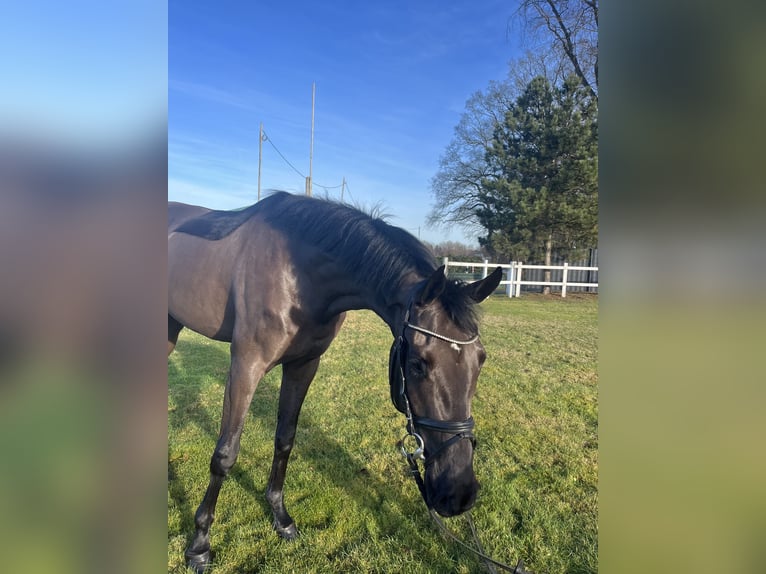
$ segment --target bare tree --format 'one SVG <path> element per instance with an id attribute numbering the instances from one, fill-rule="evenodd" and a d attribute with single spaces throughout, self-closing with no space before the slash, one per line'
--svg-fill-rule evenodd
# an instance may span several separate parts
<path id="1" fill-rule="evenodd" d="M 561 63 L 566 63 L 597 102 L 598 96 L 598 0 L 521 0 L 516 16 L 521 22 L 528 41 L 539 44 L 531 48 L 537 53 L 546 53 L 545 44 L 550 45 L 552 54 L 558 57 Z"/>
<path id="2" fill-rule="evenodd" d="M 474 261 L 478 262 L 483 260 L 484 254 L 481 248 L 477 245 L 471 245 L 455 241 L 446 241 L 435 244 L 424 242 L 429 248 L 436 258 L 440 259 L 444 257 L 455 258 L 461 261 Z"/>
<path id="3" fill-rule="evenodd" d="M 457 224 L 470 231 L 478 231 L 484 228 L 477 223 L 476 211 L 485 207 L 481 197 L 482 181 L 491 175 L 491 168 L 485 159 L 486 152 L 491 147 L 496 127 L 502 123 L 512 101 L 510 83 L 506 82 L 491 82 L 486 91 L 478 91 L 467 101 L 465 111 L 455 130 L 454 137 L 440 159 L 439 170 L 430 182 L 436 201 L 428 219 L 428 224 L 432 226 L 446 226 Z"/>

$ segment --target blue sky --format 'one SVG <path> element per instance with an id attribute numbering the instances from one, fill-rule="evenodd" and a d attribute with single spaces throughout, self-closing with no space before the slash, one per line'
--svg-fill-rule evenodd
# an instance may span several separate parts
<path id="1" fill-rule="evenodd" d="M 371 205 L 382 200 L 394 223 L 429 241 L 455 240 L 473 241 L 460 230 L 427 229 L 425 221 L 433 201 L 429 184 L 471 94 L 506 76 L 508 61 L 519 54 L 519 43 L 505 32 L 516 3 L 490 0 L 450 2 L 426 0 L 371 2 L 211 2 L 171 0 L 168 14 L 169 199 L 221 209 L 235 208 L 253 203 L 257 196 L 259 121 L 271 142 L 303 176 L 309 173 L 311 86 L 316 81 L 315 133 L 313 166 L 314 196 L 326 193 L 318 184 L 335 188 L 345 176 L 348 185 L 345 199 Z M 305 180 L 282 159 L 268 141 L 263 144 L 262 190 L 277 189 L 303 193 Z M 339 198 L 340 187 L 327 192 Z"/>
<path id="2" fill-rule="evenodd" d="M 118 145 L 128 139 L 145 137 L 147 130 L 155 131 L 158 123 L 164 123 L 167 103 L 167 64 L 168 24 L 166 7 L 155 0 L 112 0 L 106 3 L 89 0 L 69 0 L 62 2 L 47 0 L 26 0 L 22 2 L 4 2 L 0 19 L 0 135 L 13 133 L 17 136 L 67 141 L 67 145 Z"/>

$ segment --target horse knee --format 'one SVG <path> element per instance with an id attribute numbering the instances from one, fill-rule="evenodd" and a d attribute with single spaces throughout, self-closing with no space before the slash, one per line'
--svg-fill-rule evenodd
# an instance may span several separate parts
<path id="1" fill-rule="evenodd" d="M 275 444 L 274 448 L 275 452 L 275 455 L 282 456 L 289 456 L 293 447 L 294 441 L 294 436 L 284 437 L 277 436 L 275 440 Z"/>
<path id="2" fill-rule="evenodd" d="M 210 466 L 210 470 L 211 474 L 226 477 L 237 460 L 237 450 L 229 448 L 222 447 L 216 449 L 211 459 Z"/>

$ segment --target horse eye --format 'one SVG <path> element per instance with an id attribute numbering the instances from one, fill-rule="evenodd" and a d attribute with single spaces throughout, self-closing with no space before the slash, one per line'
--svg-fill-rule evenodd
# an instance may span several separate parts
<path id="1" fill-rule="evenodd" d="M 426 378 L 427 374 L 427 366 L 424 360 L 416 357 L 411 357 L 408 363 L 410 374 L 413 378 L 422 379 Z"/>

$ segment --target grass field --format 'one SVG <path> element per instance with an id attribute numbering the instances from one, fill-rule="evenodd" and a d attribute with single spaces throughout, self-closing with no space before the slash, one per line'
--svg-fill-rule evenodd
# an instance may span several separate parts
<path id="1" fill-rule="evenodd" d="M 211 537 L 214 559 L 213 573 L 361 572 L 464 573 L 486 571 L 482 563 L 447 540 L 435 528 L 394 444 L 403 435 L 404 419 L 390 404 L 386 365 L 392 337 L 385 324 L 370 311 L 350 313 L 340 334 L 324 357 L 304 405 L 285 485 L 285 501 L 302 534 L 295 542 L 282 542 L 271 529 L 271 512 L 263 497 L 270 468 L 280 372 L 277 368 L 259 383 L 243 435 L 241 454 L 220 495 Z M 482 487 L 473 515 L 485 550 L 494 558 L 513 565 L 520 556 L 536 574 L 596 573 L 597 565 L 598 406 L 597 401 L 597 297 L 582 295 L 568 298 L 527 295 L 517 300 L 495 296 L 483 303 L 482 340 L 488 355 L 473 405 L 478 443 L 474 467 Z M 209 461 L 217 437 L 229 348 L 185 330 L 168 362 L 168 572 L 185 573 L 183 552 L 194 529 L 193 516 L 207 486 Z M 471 533 L 461 517 L 446 520 L 450 527 L 468 539 Z"/>

